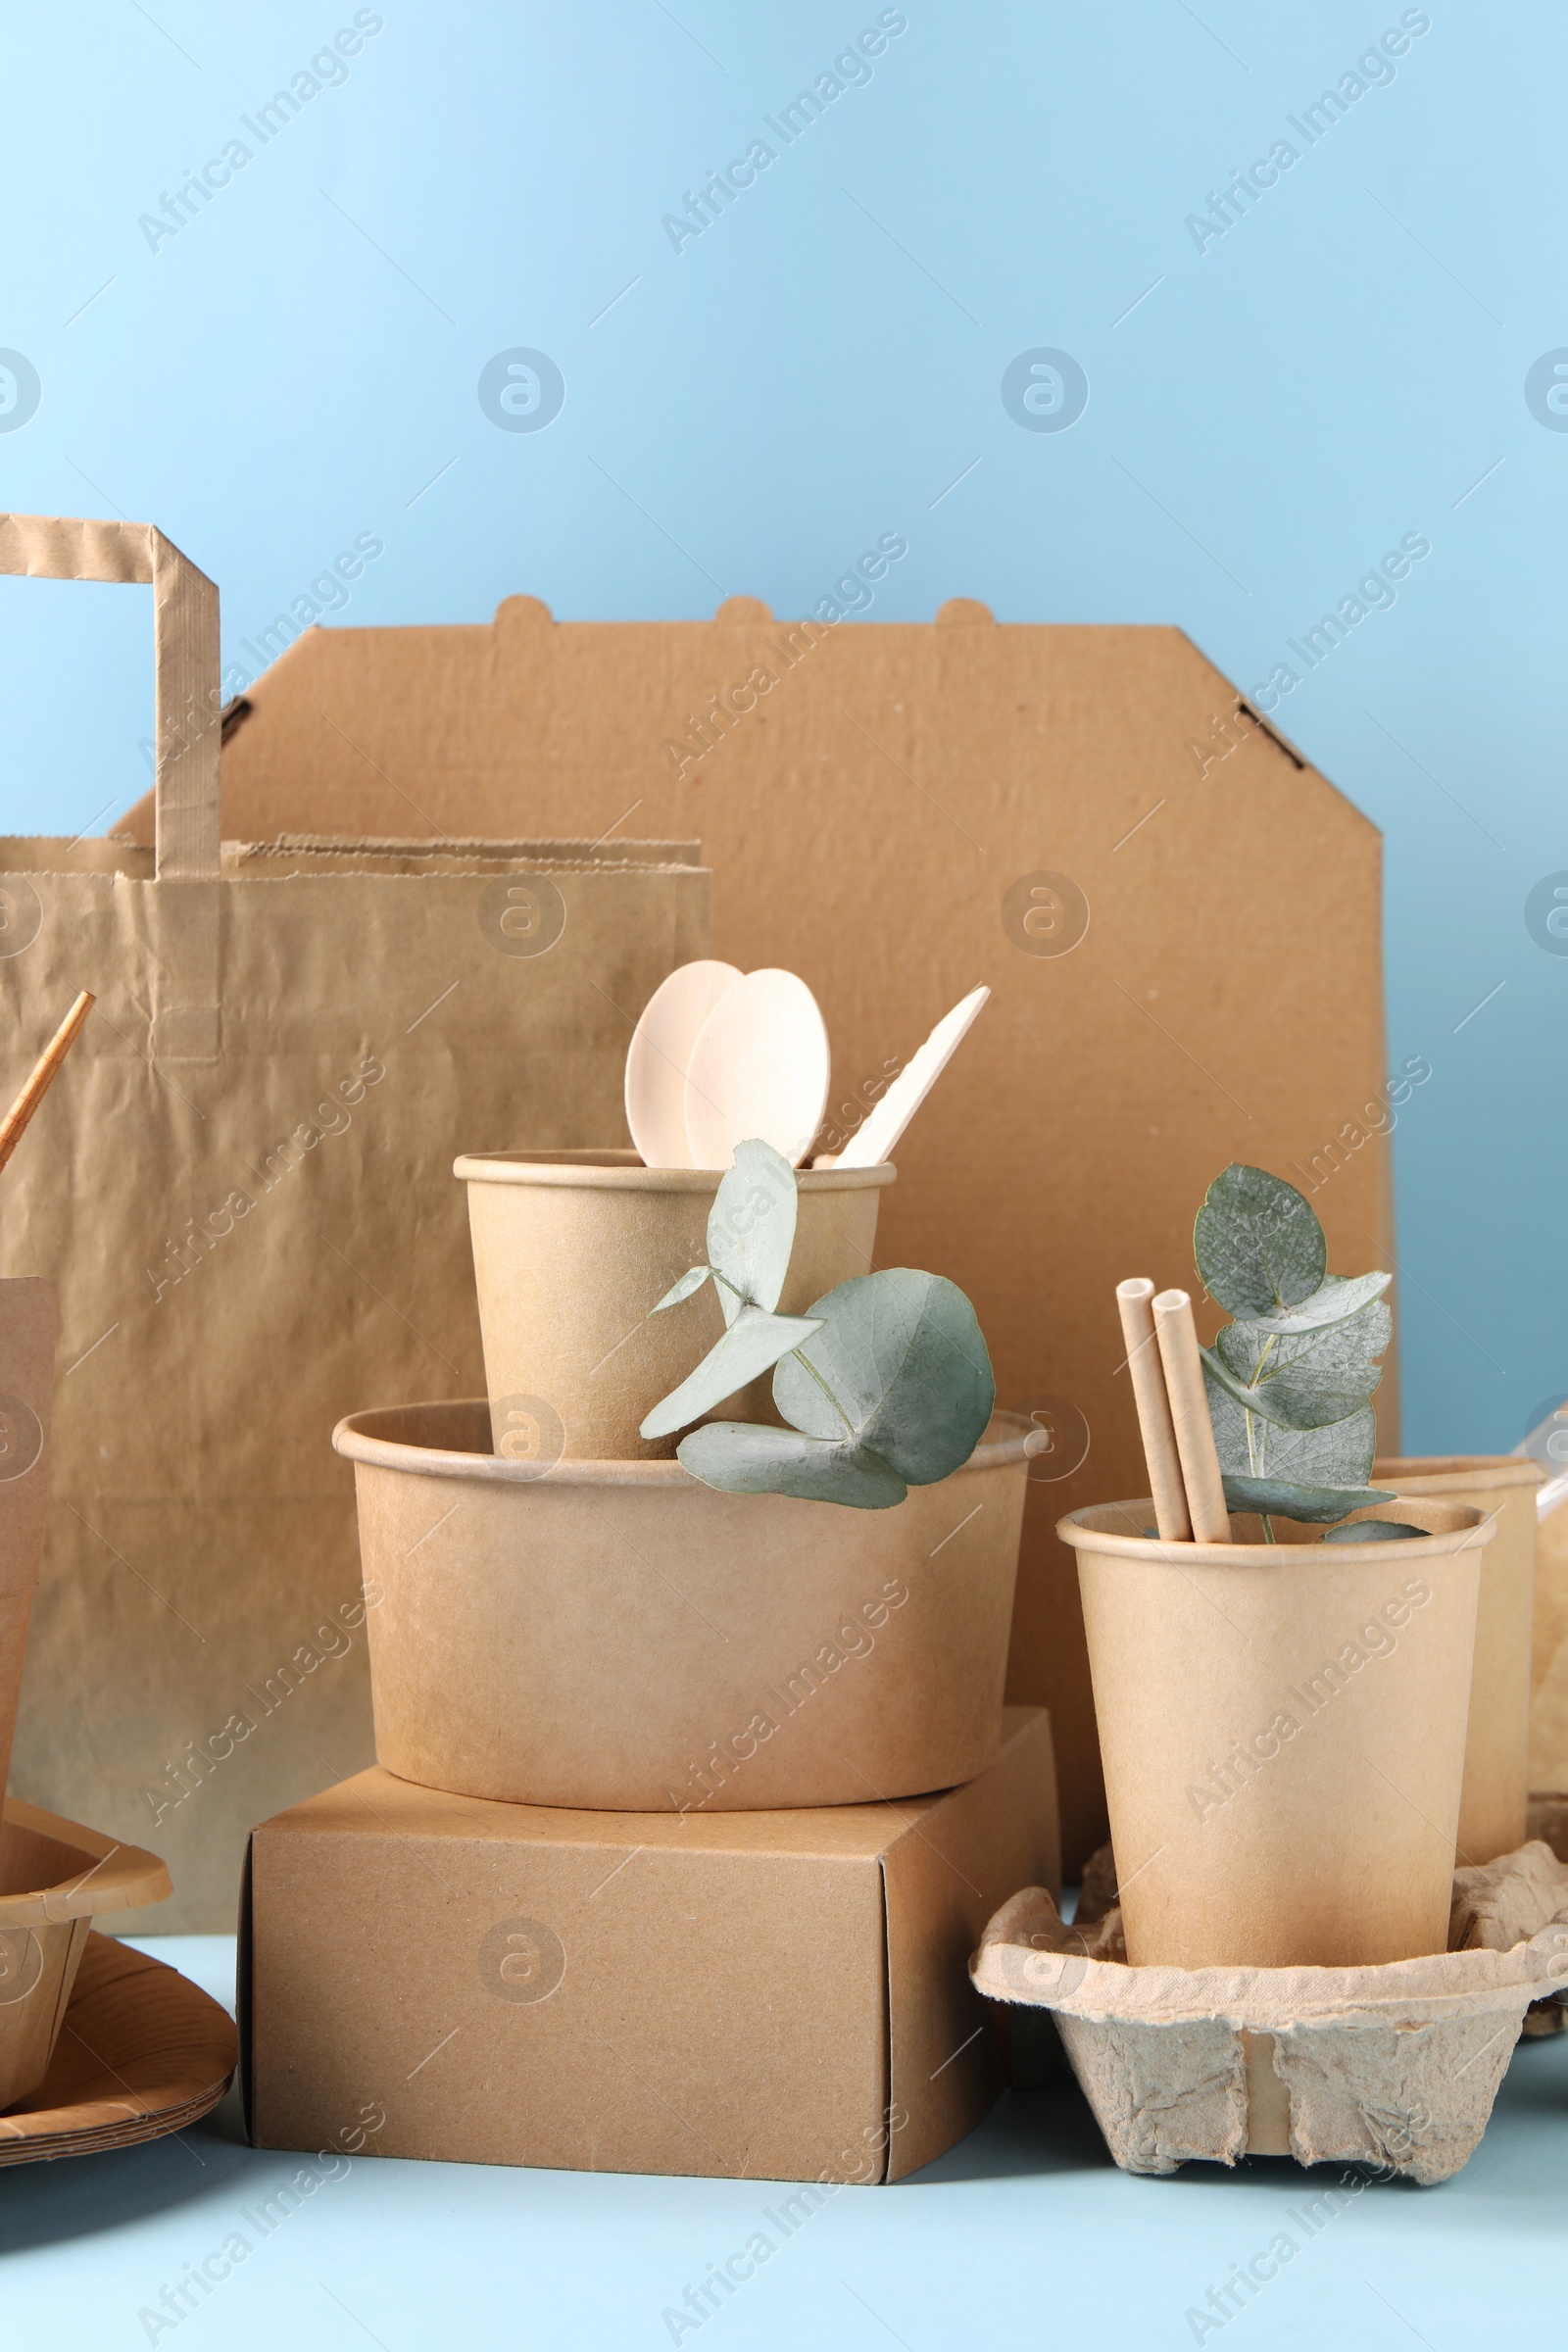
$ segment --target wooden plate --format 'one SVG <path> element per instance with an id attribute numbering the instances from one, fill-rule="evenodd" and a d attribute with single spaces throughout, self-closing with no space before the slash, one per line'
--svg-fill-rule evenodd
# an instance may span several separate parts
<path id="1" fill-rule="evenodd" d="M 166 1964 L 93 1932 L 90 1933 L 49 2071 L 24 2107 L 0 2116 L 0 2166 L 82 2154 L 148 2140 L 178 2131 L 207 2113 L 224 2095 L 237 2062 L 236 2027 L 220 2004 Z"/>

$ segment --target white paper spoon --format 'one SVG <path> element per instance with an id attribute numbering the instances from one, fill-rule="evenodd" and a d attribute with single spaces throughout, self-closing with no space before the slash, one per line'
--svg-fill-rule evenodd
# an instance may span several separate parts
<path id="1" fill-rule="evenodd" d="M 669 974 L 651 998 L 636 1026 L 626 1057 L 624 1091 L 626 1116 L 636 1148 L 649 1167 L 692 1167 L 684 1111 L 686 1072 L 698 1037 L 715 1005 L 743 977 L 738 968 L 718 960 L 703 959 L 684 964 Z"/>
<path id="2" fill-rule="evenodd" d="M 728 1169 L 737 1143 L 755 1137 L 768 1143 L 795 1165 L 803 1159 L 821 1124 L 830 1079 L 829 1046 L 821 1014 L 810 990 L 794 973 L 768 968 L 749 974 L 720 998 L 705 1023 L 686 1069 L 685 1123 L 694 1166 Z"/>
<path id="3" fill-rule="evenodd" d="M 838 1167 L 869 1167 L 887 1160 L 990 995 L 988 986 L 977 987 L 939 1022 L 834 1161 Z"/>

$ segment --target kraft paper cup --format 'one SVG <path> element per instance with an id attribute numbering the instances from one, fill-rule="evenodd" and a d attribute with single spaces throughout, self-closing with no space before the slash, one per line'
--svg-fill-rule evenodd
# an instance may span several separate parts
<path id="1" fill-rule="evenodd" d="M 1568 1492 L 1549 1496 L 1545 1516 L 1538 1518 L 1536 1591 L 1532 1643 L 1530 1770 L 1532 1805 L 1544 1799 L 1568 1808 Z M 1561 1478 L 1561 1465 L 1554 1465 L 1553 1488 Z"/>
<path id="2" fill-rule="evenodd" d="M 490 1452 L 487 1404 L 480 1400 L 365 1411 L 339 1423 L 332 1443 L 356 1467 L 377 1761 L 423 1787 L 525 1804 L 612 1810 L 699 1812 L 838 1805 L 919 1794 L 971 1780 L 999 1753 L 1004 1684 L 1027 1470 L 1039 1434 L 1019 1416 L 999 1414 L 962 1469 L 883 1511 L 711 1491 L 671 1461 L 561 1461 L 545 1472 Z"/>
<path id="3" fill-rule="evenodd" d="M 1446 1947 L 1482 1555 L 1494 1528 L 1474 1505 L 1403 1495 L 1353 1516 L 1396 1518 L 1430 1532 L 1407 1540 L 1321 1544 L 1321 1531 L 1275 1519 L 1276 1544 L 1264 1544 L 1256 1519 L 1233 1516 L 1230 1545 L 1167 1544 L 1145 1538 L 1152 1507 L 1144 1499 L 1084 1509 L 1059 1521 L 1057 1534 L 1075 1548 L 1129 1961 L 1138 1966 L 1363 1967 L 1440 1952 Z"/>
<path id="4" fill-rule="evenodd" d="M 678 1437 L 645 1443 L 637 1432 L 648 1411 L 692 1372 L 725 1328 L 713 1286 L 649 1321 L 649 1312 L 682 1272 L 707 1260 L 707 1223 L 721 1177 L 720 1171 L 648 1169 L 633 1152 L 465 1155 L 455 1162 L 455 1174 L 466 1181 L 494 1443 L 498 1450 L 529 1461 L 672 1459 Z M 880 1189 L 895 1180 L 895 1168 L 888 1162 L 871 1168 L 800 1171 L 796 1238 L 779 1311 L 796 1314 L 844 1281 L 870 1272 Z M 775 1421 L 769 1378 L 762 1378 L 705 1417 Z"/>
<path id="5" fill-rule="evenodd" d="M 1537 1554 L 1536 1491 L 1545 1475 L 1534 1460 L 1515 1456 L 1447 1456 L 1444 1457 L 1393 1457 L 1374 1462 L 1371 1483 L 1417 1496 L 1436 1496 L 1475 1506 L 1494 1522 L 1495 1534 L 1482 1560 L 1476 1635 L 1457 1841 L 1459 1864 L 1479 1864 L 1515 1850 L 1527 1837 L 1533 1619 Z"/>
<path id="6" fill-rule="evenodd" d="M 0 1826 L 0 2111 L 25 2098 L 46 2076 L 94 1915 L 160 1901 L 172 1891 L 168 1872 L 159 1858 L 17 1800 L 7 1800 Z"/>

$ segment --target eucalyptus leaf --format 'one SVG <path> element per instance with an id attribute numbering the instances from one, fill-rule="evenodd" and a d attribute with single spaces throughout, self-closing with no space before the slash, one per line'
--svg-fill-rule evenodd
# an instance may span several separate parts
<path id="1" fill-rule="evenodd" d="M 716 1285 L 726 1324 L 734 1326 L 745 1302 L 771 1311 L 776 1308 L 791 1256 L 797 1221 L 798 1200 L 795 1170 L 768 1143 L 754 1139 L 736 1145 L 733 1164 L 717 1189 L 707 1231 L 710 1265 L 722 1279 Z"/>
<path id="2" fill-rule="evenodd" d="M 1214 1348 L 1200 1348 L 1200 1353 L 1210 1383 L 1211 1416 L 1213 1411 L 1213 1389 L 1217 1388 L 1236 1407 L 1269 1418 L 1264 1400 L 1247 1378 L 1234 1372 L 1219 1349 L 1217 1343 Z M 1222 1341 L 1235 1326 L 1228 1326 L 1217 1337 Z"/>
<path id="3" fill-rule="evenodd" d="M 1344 1319 L 1304 1333 L 1281 1337 L 1254 1320 L 1238 1321 L 1222 1329 L 1205 1360 L 1211 1373 L 1246 1408 L 1292 1429 L 1318 1428 L 1341 1421 L 1366 1402 L 1383 1377 L 1373 1358 L 1388 1346 L 1393 1326 L 1388 1307 L 1374 1299 Z"/>
<path id="4" fill-rule="evenodd" d="M 1228 1509 L 1264 1516 L 1275 1515 L 1308 1523 L 1336 1522 L 1352 1509 L 1396 1498 L 1392 1493 L 1360 1486 L 1348 1489 L 1299 1485 L 1275 1479 L 1226 1475 L 1222 1480 Z"/>
<path id="5" fill-rule="evenodd" d="M 1332 1528 L 1322 1540 L 1328 1544 L 1343 1544 L 1362 1542 L 1388 1542 L 1420 1538 L 1431 1532 L 1413 1525 L 1391 1520 L 1373 1519 L 1352 1522 Z M 1391 1496 L 1378 1496 L 1377 1499 L 1395 1499 Z"/>
<path id="6" fill-rule="evenodd" d="M 1281 1426 L 1255 1415 L 1250 1416 L 1225 1390 L 1218 1389 L 1211 1378 L 1207 1386 L 1210 1415 L 1222 1473 L 1256 1478 L 1275 1478 L 1297 1486 L 1361 1488 L 1369 1477 L 1376 1446 L 1375 1416 L 1367 1406 L 1333 1424 L 1300 1430 Z"/>
<path id="7" fill-rule="evenodd" d="M 1315 1330 L 1343 1321 L 1385 1294 L 1392 1282 L 1392 1273 L 1374 1272 L 1354 1279 L 1327 1275 L 1317 1291 L 1295 1306 L 1278 1308 L 1269 1314 L 1248 1318 L 1252 1329 L 1270 1336 L 1287 1336 Z"/>
<path id="8" fill-rule="evenodd" d="M 786 1420 L 808 1437 L 840 1441 L 881 1456 L 910 1485 L 934 1484 L 966 1461 L 983 1435 L 996 1401 L 991 1363 L 972 1307 L 962 1292 L 944 1278 L 906 1269 L 890 1269 L 850 1280 L 812 1305 L 821 1327 L 797 1355 L 784 1355 L 773 1375 L 773 1400 Z"/>
<path id="9" fill-rule="evenodd" d="M 675 1305 L 694 1294 L 709 1280 L 712 1270 L 707 1264 L 692 1268 L 679 1278 L 649 1312 L 656 1313 Z"/>
<path id="10" fill-rule="evenodd" d="M 779 1358 L 816 1333 L 819 1325 L 812 1317 L 779 1317 L 748 1303 L 698 1367 L 680 1386 L 652 1409 L 641 1424 L 640 1434 L 646 1441 L 662 1437 L 688 1425 L 778 1362 Z"/>
<path id="11" fill-rule="evenodd" d="M 1297 1484 L 1345 1488 L 1365 1486 L 1370 1476 L 1377 1437 L 1375 1416 L 1368 1406 L 1336 1423 L 1307 1430 L 1272 1430 L 1267 1448 L 1267 1474 Z"/>
<path id="12" fill-rule="evenodd" d="M 996 1399 L 988 1353 L 970 1303 L 952 1282 L 898 1268 L 842 1284 L 805 1317 L 776 1314 L 797 1227 L 797 1178 L 787 1160 L 755 1138 L 741 1144 L 718 1188 L 707 1230 L 710 1263 L 680 1276 L 654 1312 L 693 1296 L 712 1274 L 727 1327 L 703 1363 L 644 1418 L 640 1435 L 653 1440 L 687 1427 L 769 1367 L 775 1367 L 773 1396 L 790 1429 L 724 1421 L 690 1431 L 677 1453 L 689 1473 L 710 1486 L 737 1494 L 774 1492 L 858 1508 L 887 1508 L 904 1500 L 909 1484 L 934 1484 L 967 1461 L 984 1433 Z"/>
<path id="13" fill-rule="evenodd" d="M 766 1425 L 712 1421 L 689 1433 L 677 1448 L 680 1464 L 703 1483 L 725 1492 L 751 1494 L 777 1492 L 807 1500 L 832 1502 L 855 1508 L 882 1509 L 904 1501 L 908 1488 L 885 1458 L 868 1448 L 859 1448 Z"/>
<path id="14" fill-rule="evenodd" d="M 1276 1434 L 1265 1420 L 1254 1416 L 1250 1427 L 1247 1410 L 1226 1386 L 1220 1386 L 1212 1367 L 1208 1367 L 1206 1389 L 1211 1422 L 1221 1472 L 1262 1476 L 1270 1437 Z"/>
<path id="15" fill-rule="evenodd" d="M 1227 1496 L 1234 1507 L 1315 1522 L 1335 1520 L 1361 1503 L 1392 1499 L 1367 1488 L 1377 1439 L 1369 1400 L 1383 1377 L 1376 1359 L 1391 1342 L 1392 1318 L 1382 1298 L 1392 1277 L 1378 1272 L 1354 1278 L 1329 1276 L 1322 1226 L 1304 1195 L 1266 1171 L 1235 1162 L 1210 1186 L 1195 1224 L 1195 1250 L 1199 1269 L 1211 1296 L 1235 1317 L 1201 1352 L 1210 1418 Z"/>
<path id="16" fill-rule="evenodd" d="M 1195 1223 L 1194 1250 L 1199 1270 L 1210 1296 L 1235 1316 L 1259 1316 L 1302 1302 L 1321 1288 L 1326 1272 L 1326 1246 L 1320 1223 L 1306 1200 L 1297 1189 L 1261 1169 L 1234 1162 L 1210 1187 Z"/>

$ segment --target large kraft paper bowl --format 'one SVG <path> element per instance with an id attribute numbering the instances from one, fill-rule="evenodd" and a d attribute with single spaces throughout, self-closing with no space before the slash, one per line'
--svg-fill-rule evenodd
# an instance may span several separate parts
<path id="1" fill-rule="evenodd" d="M 356 1467 L 377 1758 L 390 1772 L 426 1787 L 517 1803 L 605 1810 L 710 1811 L 841 1805 L 924 1793 L 971 1780 L 996 1759 L 1028 1459 L 1039 1434 L 1019 1416 L 997 1415 L 968 1463 L 882 1511 L 710 1490 L 673 1461 L 559 1462 L 543 1473 L 491 1452 L 487 1404 L 479 1400 L 364 1411 L 338 1424 L 332 1443 Z"/>
<path id="2" fill-rule="evenodd" d="M 1527 1837 L 1533 1619 L 1537 1561 L 1536 1492 L 1545 1475 L 1534 1460 L 1515 1456 L 1391 1457 L 1374 1462 L 1370 1483 L 1415 1496 L 1437 1496 L 1476 1506 L 1494 1522 L 1494 1538 L 1483 1556 L 1457 1841 L 1457 1862 L 1462 1866 L 1483 1863 L 1518 1849 Z"/>
<path id="3" fill-rule="evenodd" d="M 1233 1516 L 1231 1544 L 1164 1544 L 1146 1538 L 1153 1505 L 1143 1499 L 1078 1510 L 1057 1524 L 1076 1555 L 1129 1961 L 1138 1966 L 1364 1967 L 1446 1950 L 1482 1555 L 1494 1527 L 1476 1506 L 1403 1494 L 1352 1516 L 1395 1519 L 1429 1531 L 1406 1540 L 1322 1544 L 1321 1531 L 1275 1518 L 1276 1544 L 1265 1544 L 1257 1519 Z"/>
<path id="4" fill-rule="evenodd" d="M 516 1458 L 592 1460 L 673 1459 L 677 1437 L 646 1442 L 637 1433 L 646 1413 L 693 1371 L 725 1328 L 713 1286 L 650 1320 L 650 1311 L 682 1272 L 707 1261 L 707 1228 L 721 1171 L 648 1168 L 633 1152 L 466 1154 L 455 1161 L 455 1174 L 466 1184 L 486 1379 L 496 1448 Z M 896 1180 L 892 1163 L 862 1169 L 811 1168 L 799 1172 L 797 1233 L 778 1311 L 795 1315 L 843 1282 L 871 1270 L 880 1189 Z M 766 1378 L 714 1407 L 713 1417 L 775 1421 Z"/>

